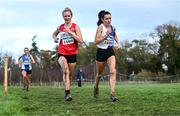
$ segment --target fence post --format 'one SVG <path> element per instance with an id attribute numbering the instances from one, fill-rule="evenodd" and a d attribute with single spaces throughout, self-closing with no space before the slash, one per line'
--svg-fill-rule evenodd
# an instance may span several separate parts
<path id="1" fill-rule="evenodd" d="M 4 95 L 7 96 L 8 92 L 8 57 L 9 56 L 5 55 L 4 60 Z"/>

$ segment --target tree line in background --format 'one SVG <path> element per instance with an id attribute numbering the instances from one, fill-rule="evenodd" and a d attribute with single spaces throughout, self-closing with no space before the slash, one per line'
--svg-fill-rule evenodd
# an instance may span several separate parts
<path id="1" fill-rule="evenodd" d="M 132 40 L 133 41 L 127 41 L 123 42 L 121 46 L 121 50 L 115 51 L 116 55 L 117 69 L 117 80 L 128 80 L 126 79 L 133 80 L 160 80 L 170 75 L 177 75 L 170 77 L 171 81 L 173 79 L 179 80 L 180 75 L 180 23 L 174 22 L 175 23 L 170 23 L 157 26 L 154 31 L 147 36 L 154 40 L 153 43 L 147 41 L 146 36 Z M 37 45 L 36 39 L 37 35 L 32 38 L 32 47 L 30 51 L 34 58 L 37 64 L 33 64 L 33 74 L 31 80 L 34 84 L 35 83 L 41 84 L 45 82 L 62 82 L 62 72 L 58 63 L 57 62 L 57 56 L 56 51 L 58 46 L 55 46 L 54 51 L 46 50 L 40 50 Z M 93 81 L 97 72 L 95 63 L 96 47 L 93 42 L 89 42 L 88 47 L 82 45 L 79 49 L 79 53 L 77 57 L 77 63 L 76 70 L 74 75 L 73 80 L 76 80 L 75 76 L 78 69 L 82 69 L 85 74 L 86 80 L 90 80 Z M 12 56 L 9 56 L 9 69 L 8 69 L 10 84 L 16 84 L 22 81 L 21 73 L 19 68 Z M 3 83 L 3 56 L 0 52 L 0 82 Z M 106 65 L 105 71 L 104 80 L 108 80 L 108 75 L 109 73 Z"/>

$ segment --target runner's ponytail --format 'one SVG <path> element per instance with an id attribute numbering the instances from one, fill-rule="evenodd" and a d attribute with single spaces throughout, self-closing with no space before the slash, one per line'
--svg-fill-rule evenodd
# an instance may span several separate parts
<path id="1" fill-rule="evenodd" d="M 105 12 L 105 10 L 101 10 L 98 14 L 98 20 L 97 24 L 98 26 L 103 23 L 102 21 L 102 17 Z"/>

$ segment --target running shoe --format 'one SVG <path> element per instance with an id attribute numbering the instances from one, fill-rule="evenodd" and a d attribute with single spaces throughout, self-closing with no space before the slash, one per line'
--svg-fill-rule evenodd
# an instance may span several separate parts
<path id="1" fill-rule="evenodd" d="M 119 101 L 119 99 L 117 97 L 113 96 L 110 97 L 110 98 L 112 101 L 113 102 Z"/>
<path id="2" fill-rule="evenodd" d="M 65 97 L 65 101 L 72 101 L 72 98 L 70 94 L 67 94 Z"/>

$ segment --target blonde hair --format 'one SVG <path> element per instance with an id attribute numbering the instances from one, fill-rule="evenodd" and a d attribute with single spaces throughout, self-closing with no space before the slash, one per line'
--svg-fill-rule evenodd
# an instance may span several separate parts
<path id="1" fill-rule="evenodd" d="M 65 12 L 70 12 L 71 16 L 73 15 L 73 14 L 70 8 L 67 7 L 63 10 L 62 15 L 63 17 L 64 13 Z"/>

